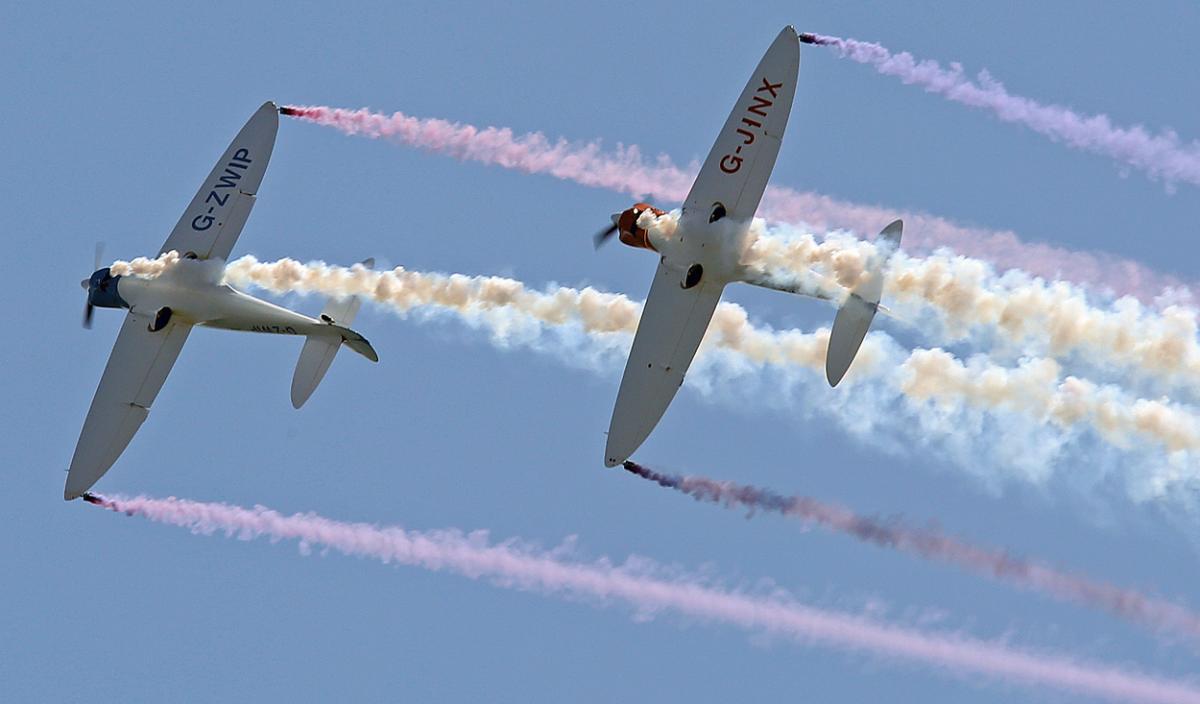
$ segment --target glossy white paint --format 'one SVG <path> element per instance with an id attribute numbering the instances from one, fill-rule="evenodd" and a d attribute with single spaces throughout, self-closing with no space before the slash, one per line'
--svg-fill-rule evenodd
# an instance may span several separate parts
<path id="1" fill-rule="evenodd" d="M 774 166 L 791 109 L 799 67 L 799 42 L 793 27 L 783 28 L 759 63 L 730 114 L 689 193 L 674 237 L 652 241 L 662 257 L 649 293 L 619 389 L 605 449 L 605 465 L 612 467 L 626 460 L 654 429 L 680 387 L 727 283 L 737 278 L 750 224 Z M 695 286 L 684 288 L 688 270 L 695 265 L 703 266 L 703 274 Z M 725 215 L 714 220 L 714 210 L 719 208 Z"/>
<path id="2" fill-rule="evenodd" d="M 159 251 L 163 253 L 174 250 L 183 255 L 191 251 L 200 259 L 227 259 L 250 213 L 270 160 L 278 129 L 278 107 L 269 100 L 257 110 L 235 137 L 203 183 Z"/>
<path id="3" fill-rule="evenodd" d="M 222 156 L 159 251 L 175 251 L 189 256 L 156 278 L 120 277 L 114 280 L 117 292 L 129 309 L 88 412 L 68 473 L 63 497 L 69 501 L 86 493 L 117 460 L 145 419 L 193 326 L 245 331 L 306 336 L 316 351 L 302 356 L 296 377 L 304 377 L 297 395 L 297 382 L 293 381 L 293 402 L 297 407 L 313 392 L 343 342 L 372 361 L 379 361 L 376 352 L 361 335 L 345 327 L 357 310 L 358 301 L 339 301 L 326 309 L 336 311 L 335 324 L 315 319 L 239 292 L 221 281 L 224 264 L 249 216 L 268 164 L 278 128 L 278 112 L 274 103 L 266 102 L 255 112 Z"/>
<path id="4" fill-rule="evenodd" d="M 303 347 L 293 377 L 291 388 L 291 400 L 294 408 L 299 409 L 311 395 L 326 373 L 342 344 L 341 336 L 323 335 L 309 335 Z M 322 322 L 348 326 L 352 323 L 361 305 L 361 299 L 357 297 L 343 299 L 330 299 L 320 316 Z M 372 258 L 361 263 L 367 268 L 371 268 L 375 262 Z"/>
<path id="5" fill-rule="evenodd" d="M 836 387 L 849 369 L 879 308 L 884 282 L 884 269 L 889 258 L 899 245 L 902 234 L 903 220 L 896 220 L 889 224 L 876 239 L 876 253 L 866 265 L 864 275 L 839 308 L 831 332 L 826 359 L 826 377 L 831 387 Z"/>
<path id="6" fill-rule="evenodd" d="M 189 325 L 172 324 L 157 333 L 150 333 L 147 328 L 150 319 L 132 313 L 127 315 L 120 331 L 88 413 L 72 459 L 64 492 L 65 500 L 77 498 L 89 489 L 112 465 L 124 450 L 147 416 L 191 329 Z"/>

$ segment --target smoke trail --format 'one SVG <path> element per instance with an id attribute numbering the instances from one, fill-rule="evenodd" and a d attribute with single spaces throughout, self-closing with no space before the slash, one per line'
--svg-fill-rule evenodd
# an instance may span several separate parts
<path id="1" fill-rule="evenodd" d="M 1177 181 L 1200 185 L 1200 142 L 1183 143 L 1177 134 L 1170 129 L 1153 135 L 1140 125 L 1129 128 L 1115 126 L 1106 115 L 1084 116 L 1062 106 L 1041 104 L 1029 98 L 1013 95 L 986 70 L 980 71 L 975 81 L 965 76 L 961 64 L 951 63 L 948 69 L 933 60 L 917 61 L 908 51 L 895 54 L 880 44 L 837 37 L 817 35 L 812 42 L 833 47 L 840 56 L 873 67 L 881 74 L 897 77 L 904 83 L 921 86 L 927 91 L 968 106 L 988 110 L 1002 121 L 1020 124 L 1056 142 L 1063 142 L 1076 149 L 1105 156 L 1145 172 L 1150 178 L 1163 180 L 1170 189 Z"/>
<path id="2" fill-rule="evenodd" d="M 761 630 L 845 650 L 880 654 L 952 671 L 977 673 L 1013 683 L 1046 686 L 1112 700 L 1194 704 L 1200 702 L 1200 690 L 1194 685 L 1043 652 L 1031 652 L 959 635 L 935 634 L 886 624 L 858 616 L 817 609 L 776 594 L 761 598 L 712 586 L 695 579 L 669 579 L 648 574 L 643 560 L 636 569 L 601 559 L 590 563 L 563 559 L 561 550 L 547 551 L 509 541 L 492 544 L 484 531 L 467 534 L 452 530 L 422 532 L 357 523 L 343 523 L 309 513 L 286 516 L 261 506 L 250 509 L 225 504 L 203 503 L 177 499 L 91 497 L 87 500 L 110 510 L 190 529 L 194 533 L 209 535 L 217 531 L 246 540 L 264 536 L 272 540 L 297 540 L 305 553 L 316 545 L 346 554 L 490 581 L 497 586 L 537 593 L 623 602 L 643 612 L 665 610 L 748 629 Z"/>
<path id="3" fill-rule="evenodd" d="M 1200 397 L 1200 351 L 1195 310 L 1175 304 L 1155 312 L 1128 297 L 1109 305 L 1093 302 L 1085 291 L 1062 282 L 1046 283 L 1014 271 L 1001 278 L 984 262 L 942 252 L 921 259 L 899 252 L 892 256 L 886 275 L 887 303 L 927 340 L 938 345 L 967 344 L 1002 363 L 1023 357 L 1049 357 L 1090 378 L 1119 383 L 1136 393 L 1163 394 L 1181 390 L 1193 398 Z M 816 290 L 836 298 L 860 284 L 868 261 L 875 257 L 875 245 L 837 234 L 821 240 L 789 226 L 770 226 L 756 218 L 750 228 L 751 245 L 744 254 L 743 264 L 758 276 L 800 289 Z M 673 212 L 659 217 L 643 216 L 642 224 L 667 239 L 673 236 L 679 213 Z M 153 272 L 174 263 L 164 258 L 158 265 L 139 259 L 140 272 Z M 127 263 L 117 261 L 114 273 L 127 272 Z"/>
<path id="4" fill-rule="evenodd" d="M 1173 452 L 1200 450 L 1200 422 L 1187 409 L 1164 400 L 1128 399 L 1119 390 L 1072 377 L 1061 378 L 1059 364 L 1047 359 L 1025 360 L 1017 369 L 1005 369 L 977 360 L 968 366 L 941 349 L 915 350 L 898 362 L 902 390 L 913 403 L 968 404 L 986 408 L 1017 410 L 1064 428 L 1086 423 L 1117 446 L 1128 446 L 1133 438 L 1145 437 Z M 430 306 L 486 321 L 487 311 L 518 312 L 549 326 L 577 323 L 589 334 L 635 333 L 641 306 L 623 295 L 562 287 L 546 292 L 531 291 L 518 281 L 497 277 L 428 274 L 402 269 L 384 272 L 284 260 L 262 264 L 249 255 L 227 265 L 226 279 L 238 285 L 259 287 L 275 293 L 314 292 L 330 296 L 360 295 L 404 314 L 417 307 Z M 756 364 L 797 366 L 814 370 L 822 369 L 829 331 L 806 334 L 796 330 L 777 331 L 751 324 L 744 308 L 724 302 L 717 308 L 704 347 L 728 350 Z M 867 339 L 855 363 L 854 376 L 866 380 L 891 371 L 888 337 L 878 332 Z M 494 324 L 502 327 L 511 322 L 505 319 Z"/>
<path id="5" fill-rule="evenodd" d="M 1145 380 L 1157 394 L 1180 388 L 1193 396 L 1200 393 L 1200 341 L 1197 337 L 1196 310 L 1178 304 L 1151 311 L 1129 296 L 1106 305 L 1093 301 L 1086 291 L 1065 282 L 1046 282 L 1013 270 L 999 277 L 986 262 L 942 252 L 919 258 L 901 251 L 893 255 L 887 270 L 885 288 L 889 305 L 904 317 L 921 319 L 916 329 L 926 338 L 938 344 L 966 343 L 996 359 L 1044 355 L 1063 362 L 1078 362 L 1089 375 L 1101 375 L 1131 386 Z M 744 255 L 744 265 L 771 279 L 804 288 L 817 287 L 834 296 L 859 284 L 867 262 L 876 255 L 873 244 L 834 234 L 822 240 L 788 226 L 770 226 L 756 219 L 751 227 L 751 245 Z M 667 233 L 674 230 L 677 212 L 644 223 Z M 826 275 L 843 288 L 832 287 L 813 280 L 813 271 Z"/>
<path id="6" fill-rule="evenodd" d="M 696 476 L 661 473 L 632 461 L 626 461 L 623 466 L 628 472 L 701 501 L 748 509 L 771 511 L 853 537 L 863 542 L 953 564 L 972 572 L 1071 602 L 1099 608 L 1121 618 L 1158 629 L 1168 629 L 1186 634 L 1193 638 L 1200 636 L 1200 616 L 1177 604 L 1149 597 L 1135 590 L 1118 587 L 1061 571 L 1042 563 L 1019 558 L 1002 551 L 974 546 L 933 529 L 909 527 L 898 521 L 884 521 L 859 515 L 842 506 L 827 504 L 806 496 L 784 496 L 765 489 Z"/>
<path id="7" fill-rule="evenodd" d="M 1171 495 L 1187 504 L 1193 499 L 1188 490 L 1199 482 L 1194 453 L 1200 449 L 1200 421 L 1188 408 L 1165 400 L 1131 399 L 1119 389 L 1062 374 L 1058 363 L 1048 359 L 1025 359 L 1015 368 L 998 367 L 977 356 L 964 364 L 941 349 L 904 351 L 884 333 L 869 334 L 847 379 L 847 390 L 832 395 L 820 382 L 829 330 L 806 333 L 752 324 L 742 307 L 724 302 L 718 306 L 688 382 L 710 385 L 711 377 L 750 380 L 766 368 L 784 372 L 783 391 L 798 383 L 821 391 L 806 407 L 816 406 L 840 420 L 849 431 L 878 443 L 884 430 L 895 434 L 904 444 L 944 442 L 958 465 L 973 470 L 987 459 L 1022 480 L 1042 483 L 1053 470 L 1056 457 L 1076 433 L 1085 432 L 1108 444 L 1101 462 L 1081 464 L 1103 472 L 1117 457 L 1135 501 Z M 622 295 L 563 287 L 542 291 L 530 290 L 519 281 L 497 277 L 429 274 L 397 268 L 386 272 L 283 260 L 265 264 L 248 255 L 227 265 L 226 280 L 236 285 L 257 287 L 275 293 L 318 293 L 334 297 L 360 295 L 403 316 L 430 311 L 448 313 L 471 325 L 487 329 L 501 346 L 517 343 L 548 351 L 572 363 L 612 369 L 625 357 L 640 314 L 640 304 Z M 169 257 L 120 264 L 130 271 L 151 274 L 173 260 Z M 577 345 L 563 337 L 547 345 L 538 338 L 543 330 L 583 333 Z"/>
<path id="8" fill-rule="evenodd" d="M 433 118 L 416 118 L 397 111 L 391 114 L 318 106 L 291 106 L 282 108 L 282 113 L 351 134 L 386 140 L 435 153 L 533 174 L 547 174 L 584 185 L 614 190 L 638 198 L 653 196 L 678 203 L 686 196 L 698 165 L 682 170 L 663 155 L 647 160 L 638 146 L 620 146 L 606 153 L 598 141 L 582 143 L 550 139 L 538 131 L 517 135 L 509 128 L 480 127 Z M 768 219 L 805 224 L 817 230 L 846 229 L 872 237 L 883 224 L 902 216 L 906 223 L 905 247 L 917 250 L 947 247 L 962 254 L 987 259 L 1001 269 L 1020 269 L 1048 279 L 1062 278 L 1150 301 L 1165 289 L 1183 287 L 1177 279 L 1154 271 L 1136 262 L 1100 253 L 1075 252 L 1050 245 L 1024 242 L 1013 232 L 966 227 L 926 213 L 898 211 L 846 202 L 814 193 L 773 186 L 767 189 L 759 213 Z"/>

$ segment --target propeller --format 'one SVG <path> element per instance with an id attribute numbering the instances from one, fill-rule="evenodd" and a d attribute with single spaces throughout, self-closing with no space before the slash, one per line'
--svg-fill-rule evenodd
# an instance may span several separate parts
<path id="1" fill-rule="evenodd" d="M 594 241 L 594 245 L 597 250 L 609 241 L 609 240 L 618 230 L 618 226 L 614 224 L 596 233 L 593 237 Z"/>
<path id="2" fill-rule="evenodd" d="M 81 285 L 88 294 L 83 317 L 83 327 L 86 329 L 91 329 L 94 309 L 90 296 L 90 278 L 81 281 Z M 95 246 L 93 272 L 99 271 L 103 255 L 104 247 L 104 243 L 98 241 Z"/>
<path id="3" fill-rule="evenodd" d="M 613 235 L 617 233 L 619 229 L 619 224 L 620 214 L 614 214 L 611 216 L 612 224 L 596 233 L 593 237 L 595 249 L 598 249 L 609 241 Z"/>

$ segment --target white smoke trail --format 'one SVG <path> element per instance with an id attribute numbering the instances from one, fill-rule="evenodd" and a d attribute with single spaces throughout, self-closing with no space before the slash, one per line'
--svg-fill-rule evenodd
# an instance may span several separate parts
<path id="1" fill-rule="evenodd" d="M 879 44 L 844 38 L 818 35 L 814 37 L 814 43 L 832 46 L 842 57 L 876 68 L 879 73 L 899 78 L 903 83 L 921 86 L 928 92 L 940 95 L 951 101 L 989 111 L 1002 121 L 1020 124 L 1056 142 L 1063 142 L 1076 149 L 1109 157 L 1123 164 L 1144 171 L 1151 179 L 1162 179 L 1170 189 L 1178 181 L 1200 186 L 1200 143 L 1194 141 L 1185 144 L 1173 130 L 1166 130 L 1154 135 L 1141 126 L 1118 127 L 1105 115 L 1085 116 L 1063 106 L 1042 104 L 1029 98 L 1013 95 L 986 70 L 981 70 L 974 81 L 967 77 L 961 64 L 953 62 L 947 70 L 934 60 L 917 61 L 909 52 L 894 53 Z"/>
<path id="2" fill-rule="evenodd" d="M 847 430 L 882 443 L 889 432 L 907 446 L 917 439 L 949 454 L 961 466 L 974 471 L 992 461 L 1001 475 L 1039 483 L 1051 476 L 1062 452 L 1083 449 L 1090 437 L 1103 442 L 1101 463 L 1086 463 L 1099 482 L 1117 459 L 1131 495 L 1138 500 L 1171 497 L 1190 505 L 1197 482 L 1196 452 L 1200 450 L 1200 422 L 1189 408 L 1163 400 L 1132 399 L 1119 389 L 1064 375 L 1054 360 L 1029 358 L 1013 369 L 995 366 L 979 356 L 963 363 L 940 349 L 904 351 L 881 332 L 868 336 L 847 379 L 847 388 L 831 393 L 820 381 L 829 330 L 806 333 L 751 324 L 743 307 L 723 302 L 716 312 L 689 382 L 704 392 L 714 382 L 735 377 L 748 383 L 771 368 L 783 374 L 782 385 L 772 384 L 776 398 L 794 388 L 810 389 L 813 399 L 803 407 L 823 409 L 845 424 Z M 563 287 L 535 292 L 516 280 L 498 277 L 428 274 L 399 268 L 384 272 L 286 260 L 263 264 L 249 255 L 228 264 L 225 278 L 234 285 L 258 287 L 275 293 L 318 293 L 333 297 L 358 295 L 401 314 L 447 312 L 471 325 L 486 328 L 500 345 L 519 344 L 544 349 L 572 363 L 612 368 L 621 364 L 640 315 L 640 304 L 622 295 Z M 120 265 L 147 275 L 162 268 L 152 259 Z M 561 337 L 548 343 L 539 336 L 545 331 L 558 331 Z"/>
<path id="3" fill-rule="evenodd" d="M 1107 305 L 1091 300 L 1086 291 L 1063 282 L 1049 283 L 1012 271 L 1001 278 L 983 261 L 945 253 L 915 258 L 898 251 L 888 267 L 886 287 L 887 303 L 901 316 L 917 324 L 913 329 L 926 340 L 938 345 L 965 344 L 1002 362 L 1025 357 L 1049 357 L 1093 379 L 1121 384 L 1134 392 L 1158 394 L 1180 392 L 1189 397 L 1200 397 L 1200 340 L 1197 336 L 1196 310 L 1175 304 L 1159 310 L 1148 309 L 1130 297 Z M 820 239 L 788 226 L 770 226 L 757 218 L 751 226 L 752 245 L 745 254 L 744 264 L 767 278 L 803 288 L 810 287 L 835 296 L 859 283 L 867 263 L 875 254 L 873 244 L 840 235 Z M 643 215 L 643 224 L 670 238 L 677 223 L 678 211 L 656 218 Z M 837 286 L 813 278 L 815 270 Z M 128 271 L 119 262 L 114 274 Z M 142 260 L 141 267 L 157 266 Z"/>
<path id="4" fill-rule="evenodd" d="M 1000 361 L 1036 355 L 1079 365 L 1083 373 L 1134 388 L 1144 385 L 1155 394 L 1181 391 L 1190 396 L 1200 395 L 1200 349 L 1194 308 L 1173 304 L 1155 311 L 1129 296 L 1107 304 L 1095 300 L 1085 290 L 1065 282 L 1048 283 L 1015 270 L 999 277 L 986 262 L 944 252 L 916 258 L 901 251 L 893 255 L 886 274 L 885 294 L 890 308 L 915 323 L 917 333 L 936 344 L 965 344 Z M 857 285 L 867 263 L 875 254 L 873 244 L 834 234 L 821 240 L 788 226 L 772 226 L 756 219 L 751 228 L 752 245 L 744 256 L 744 264 L 777 281 L 823 288 L 825 293 L 837 295 L 840 289 L 813 279 L 814 270 L 847 290 Z M 672 231 L 677 212 L 646 223 L 651 227 Z"/>
<path id="5" fill-rule="evenodd" d="M 314 547 L 330 548 L 345 554 L 491 581 L 496 586 L 538 593 L 624 602 L 643 614 L 664 610 L 748 629 L 780 634 L 808 643 L 813 642 L 843 650 L 879 654 L 955 672 L 974 673 L 1013 683 L 1049 687 L 1111 700 L 1184 704 L 1200 704 L 1200 690 L 1195 685 L 1044 652 L 1033 652 L 959 635 L 929 633 L 883 623 L 864 617 L 813 608 L 777 592 L 766 598 L 720 588 L 692 579 L 658 577 L 643 559 L 634 566 L 615 566 L 608 559 L 586 562 L 564 559 L 562 550 L 547 551 L 512 541 L 492 543 L 483 531 L 466 534 L 453 530 L 418 532 L 398 527 L 339 522 L 309 513 L 286 516 L 261 506 L 250 509 L 229 505 L 173 499 L 90 497 L 92 502 L 112 510 L 186 528 L 199 535 L 220 532 L 248 540 L 263 536 L 273 540 L 298 540 L 304 552 Z"/>
<path id="6" fill-rule="evenodd" d="M 517 135 L 509 128 L 481 127 L 433 118 L 416 118 L 400 112 L 388 114 L 321 106 L 292 106 L 281 109 L 285 114 L 339 130 L 347 134 L 382 139 L 452 157 L 529 173 L 546 174 L 585 185 L 613 190 L 638 198 L 653 196 L 677 202 L 684 199 L 698 166 L 681 169 L 662 154 L 651 161 L 643 156 L 640 147 L 620 145 L 606 153 L 597 141 L 581 143 L 550 139 L 538 131 Z M 906 221 L 905 245 L 911 252 L 946 247 L 964 255 L 986 259 L 1002 270 L 1019 269 L 1047 279 L 1061 278 L 1150 301 L 1167 289 L 1183 289 L 1178 279 L 1154 271 L 1137 262 L 1101 253 L 1076 252 L 1045 244 L 1023 242 L 1014 232 L 966 227 L 926 213 L 898 211 L 846 202 L 818 194 L 774 186 L 768 188 L 758 212 L 768 219 L 804 224 L 818 231 L 845 229 L 870 238 L 886 223 L 900 216 Z"/>
<path id="7" fill-rule="evenodd" d="M 912 400 L 970 404 L 1029 412 L 1033 417 L 1066 427 L 1085 422 L 1117 445 L 1127 446 L 1140 436 L 1152 439 L 1171 452 L 1200 450 L 1200 431 L 1196 417 L 1180 406 L 1163 401 L 1130 400 L 1114 387 L 1102 387 L 1074 377 L 1062 378 L 1059 365 L 1049 359 L 1030 359 L 1015 369 L 996 367 L 978 359 L 966 366 L 941 349 L 916 350 L 900 363 L 902 387 Z M 345 268 L 320 263 L 304 264 L 287 259 L 265 264 L 248 255 L 227 265 L 226 279 L 236 284 L 254 286 L 276 293 L 309 292 L 333 296 L 360 295 L 404 313 L 418 306 L 433 306 L 471 317 L 489 310 L 515 311 L 549 325 L 580 324 L 587 333 L 635 333 L 641 305 L 622 295 L 563 287 L 544 292 L 531 291 L 518 281 L 497 277 L 427 274 L 398 268 L 389 272 L 376 272 L 359 267 Z M 815 370 L 822 368 L 828 331 L 806 334 L 793 330 L 777 331 L 751 324 L 744 309 L 732 303 L 720 304 L 704 346 L 729 350 L 756 364 L 793 365 Z M 876 334 L 865 344 L 855 365 L 856 377 L 878 376 L 888 354 L 885 335 Z"/>
<path id="8" fill-rule="evenodd" d="M 989 354 L 1049 356 L 1066 363 L 1072 354 L 1086 355 L 1079 372 L 1101 380 L 1132 384 L 1142 393 L 1168 393 L 1181 388 L 1191 396 L 1200 393 L 1200 355 L 1193 309 L 1175 304 L 1156 312 L 1129 297 L 1108 305 L 1092 301 L 1085 289 L 1060 281 L 1048 285 L 1016 268 L 1001 277 L 984 261 L 939 252 L 923 259 L 902 254 L 893 262 L 888 294 L 927 308 L 937 316 L 948 339 L 933 339 L 936 344 L 966 342 Z M 655 193 L 681 199 L 691 178 L 664 159 L 648 164 L 636 147 L 618 148 L 614 154 L 603 154 L 596 142 L 583 145 L 550 141 L 538 132 L 516 136 L 509 129 L 481 128 L 438 120 L 318 107 L 288 109 L 293 115 L 356 134 L 386 138 L 453 156 L 640 194 Z M 909 214 L 907 246 L 920 241 L 924 231 L 937 233 L 932 243 L 947 244 L 961 252 L 978 251 L 995 261 L 1045 275 L 1107 284 L 1114 290 L 1134 293 L 1143 297 L 1175 282 L 1150 277 L 1126 261 L 1105 274 L 1097 261 L 1074 257 L 1066 266 L 1060 253 L 1021 244 L 1013 237 L 963 229 L 917 214 Z M 870 246 L 841 236 L 821 241 L 790 228 L 759 226 L 774 237 L 760 238 L 752 253 L 762 266 L 803 278 L 810 266 L 828 266 L 844 285 L 851 285 Z M 776 189 L 769 192 L 763 209 L 766 214 L 823 226 L 837 224 L 872 233 L 895 213 L 837 203 L 826 198 Z M 1023 255 L 1020 262 L 1006 258 L 1015 252 Z M 1180 289 L 1175 295 L 1186 299 L 1190 294 Z M 996 248 L 978 244 L 994 240 Z"/>

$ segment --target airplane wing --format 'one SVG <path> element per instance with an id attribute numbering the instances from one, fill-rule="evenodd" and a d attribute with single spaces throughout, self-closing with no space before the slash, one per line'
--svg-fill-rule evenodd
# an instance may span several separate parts
<path id="1" fill-rule="evenodd" d="M 636 450 L 655 427 L 681 385 L 719 301 L 725 283 L 712 277 L 691 288 L 682 288 L 683 273 L 667 265 L 664 258 L 659 265 L 643 311 L 612 416 L 605 455 L 605 466 L 614 466 L 626 460 Z M 683 219 L 702 218 L 705 225 L 724 216 L 747 221 L 754 216 L 776 160 L 793 101 L 799 66 L 799 40 L 790 25 L 782 30 L 760 61 L 720 133 L 684 203 Z"/>
<path id="2" fill-rule="evenodd" d="M 724 284 L 720 282 L 705 282 L 688 289 L 681 288 L 682 273 L 660 262 L 643 310 L 631 352 L 623 376 L 609 429 L 605 458 L 606 466 L 612 467 L 626 460 L 642 443 L 657 424 L 682 383 L 721 296 Z"/>
<path id="3" fill-rule="evenodd" d="M 218 258 L 227 259 L 250 213 L 270 159 L 278 127 L 278 107 L 269 101 L 261 106 L 240 131 L 211 172 L 160 249 L 160 254 L 174 249 L 182 255 L 193 253 L 200 259 Z"/>
<path id="4" fill-rule="evenodd" d="M 721 204 L 727 217 L 748 221 L 756 211 L 775 163 L 792 105 L 799 68 L 799 42 L 794 29 L 789 25 L 781 31 L 756 68 L 720 133 L 684 203 L 684 217 L 702 217 L 708 222 L 716 205 Z"/>
<path id="5" fill-rule="evenodd" d="M 65 500 L 77 498 L 90 489 L 112 465 L 123 451 L 147 416 L 192 327 L 186 323 L 172 322 L 164 329 L 154 333 L 148 331 L 149 317 L 127 313 L 88 413 L 70 467 L 64 493 Z"/>

